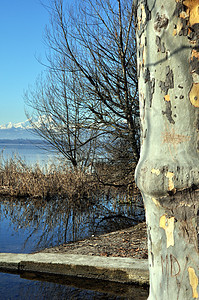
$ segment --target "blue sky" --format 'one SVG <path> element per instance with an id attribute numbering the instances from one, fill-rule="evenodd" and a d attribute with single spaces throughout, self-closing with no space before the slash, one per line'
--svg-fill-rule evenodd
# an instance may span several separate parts
<path id="1" fill-rule="evenodd" d="M 45 46 L 43 38 L 45 27 L 49 21 L 48 13 L 38 0 L 2 0 L 0 7 L 0 124 L 4 124 L 10 122 L 17 122 L 24 121 L 26 118 L 24 111 L 24 102 L 23 95 L 28 86 L 34 83 L 36 78 L 44 68 L 37 60 L 36 57 L 45 59 Z"/>

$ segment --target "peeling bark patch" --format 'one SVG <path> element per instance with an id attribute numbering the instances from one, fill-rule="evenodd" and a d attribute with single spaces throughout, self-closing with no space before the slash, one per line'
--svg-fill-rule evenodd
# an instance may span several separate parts
<path id="1" fill-rule="evenodd" d="M 167 172 L 166 176 L 165 174 L 166 178 L 170 179 L 169 180 L 168 189 L 170 191 L 174 191 L 175 192 L 176 191 L 174 185 L 173 179 L 174 175 L 175 174 L 171 172 Z"/>
<path id="2" fill-rule="evenodd" d="M 195 124 L 194 124 L 197 131 L 198 133 L 199 131 L 199 114 L 198 112 L 197 116 Z"/>
<path id="3" fill-rule="evenodd" d="M 165 15 L 164 13 L 164 15 L 160 15 L 158 12 L 156 15 L 156 18 L 154 24 L 154 29 L 159 32 L 161 32 L 162 27 L 163 28 L 166 29 L 168 25 L 169 20 L 168 19 Z"/>
<path id="4" fill-rule="evenodd" d="M 172 113 L 170 100 L 169 102 L 167 101 L 165 102 L 166 108 L 166 110 L 164 111 L 162 111 L 162 113 L 164 116 L 165 114 L 168 120 L 171 124 L 175 124 L 175 122 L 173 118 L 172 117 Z"/>
<path id="5" fill-rule="evenodd" d="M 199 52 L 197 50 L 193 49 L 190 61 L 190 71 L 191 73 L 195 73 L 199 75 Z"/>
<path id="6" fill-rule="evenodd" d="M 154 256 L 153 252 L 149 252 L 151 253 L 151 257 L 152 265 L 150 266 L 154 267 Z"/>
<path id="7" fill-rule="evenodd" d="M 168 93 L 169 89 L 173 89 L 174 87 L 174 77 L 173 72 L 168 65 L 166 68 L 166 77 L 165 82 L 161 81 L 159 82 L 159 86 L 161 90 L 162 93 L 163 91 L 165 95 L 164 97 L 166 109 L 166 110 L 161 112 L 163 113 L 161 114 L 166 115 L 166 116 L 168 120 L 171 124 L 175 124 L 175 122 L 172 116 L 172 111 L 171 106 L 170 97 Z"/>
<path id="8" fill-rule="evenodd" d="M 178 19 L 177 24 L 174 25 L 173 36 L 179 35 L 181 32 L 184 32 L 182 31 L 183 25 L 180 19 Z"/>
<path id="9" fill-rule="evenodd" d="M 160 170 L 158 169 L 154 169 L 154 167 L 151 171 L 152 174 L 156 174 L 158 177 L 160 174 Z"/>
<path id="10" fill-rule="evenodd" d="M 199 141 L 197 141 L 197 150 L 199 153 Z"/>
<path id="11" fill-rule="evenodd" d="M 199 5 L 198 0 L 185 0 L 184 2 L 183 0 L 183 5 L 184 5 L 188 8 L 187 12 L 189 13 L 189 21 L 191 26 L 197 23 L 198 23 L 199 13 Z"/>
<path id="12" fill-rule="evenodd" d="M 161 50 L 161 38 L 158 36 L 156 36 L 156 44 L 158 48 L 158 51 L 156 52 L 160 52 Z"/>
<path id="13" fill-rule="evenodd" d="M 173 72 L 168 65 L 166 68 L 166 78 L 165 83 L 166 87 L 170 88 L 168 89 L 173 89 L 174 87 L 174 79 L 173 79 L 174 77 Z"/>
<path id="14" fill-rule="evenodd" d="M 156 36 L 156 44 L 158 48 L 157 52 L 165 53 L 166 51 L 165 43 L 160 40 L 162 39 L 158 36 Z"/>
<path id="15" fill-rule="evenodd" d="M 147 1 L 148 0 L 143 0 L 139 2 L 139 5 L 137 11 L 137 33 L 139 37 L 140 38 L 143 33 L 145 29 L 145 27 L 149 19 L 150 21 L 151 17 L 151 13 L 148 8 Z"/>
<path id="16" fill-rule="evenodd" d="M 187 12 L 183 11 L 182 11 L 179 16 L 181 16 L 179 17 L 185 19 L 189 17 L 189 14 Z"/>
<path id="17" fill-rule="evenodd" d="M 160 207 L 160 204 L 158 200 L 152 197 L 152 200 L 157 207 Z"/>
<path id="18" fill-rule="evenodd" d="M 145 81 L 145 83 L 150 81 L 150 72 L 148 67 L 145 71 L 144 75 Z"/>
<path id="19" fill-rule="evenodd" d="M 143 135 L 144 140 L 147 136 L 147 129 L 145 129 L 145 131 Z"/>
<path id="20" fill-rule="evenodd" d="M 176 1 L 177 2 L 176 5 L 175 10 L 173 15 L 179 17 L 182 11 L 184 11 L 183 6 L 184 5 L 180 2 Z"/>
<path id="21" fill-rule="evenodd" d="M 190 46 L 192 47 L 192 51 L 191 56 L 189 60 L 190 66 L 190 71 L 192 75 L 193 81 L 193 83 L 191 89 L 189 93 L 189 98 L 192 105 L 197 108 L 199 107 L 199 41 L 198 43 L 199 37 L 199 1 L 197 0 L 185 0 L 181 1 L 175 0 L 179 2 L 177 3 L 175 13 L 177 10 L 177 16 L 179 17 L 178 22 L 182 24 L 177 26 L 182 29 L 180 31 L 178 30 L 180 36 L 186 29 L 186 34 L 188 38 L 190 41 Z"/>
<path id="22" fill-rule="evenodd" d="M 190 284 L 192 288 L 192 297 L 196 299 L 198 298 L 198 294 L 197 290 L 198 284 L 198 277 L 196 275 L 195 270 L 191 267 L 188 268 L 189 278 Z"/>
<path id="23" fill-rule="evenodd" d="M 165 95 L 164 98 L 165 101 L 170 101 L 170 96 L 169 95 Z"/>
<path id="24" fill-rule="evenodd" d="M 194 57 L 196 57 L 199 61 L 199 49 L 193 49 L 191 59 Z"/>
<path id="25" fill-rule="evenodd" d="M 159 82 L 159 86 L 161 90 L 161 92 L 164 92 L 166 96 L 168 94 L 168 90 L 174 88 L 174 77 L 173 72 L 168 65 L 166 68 L 166 77 L 165 82 L 161 81 Z"/>
<path id="26" fill-rule="evenodd" d="M 195 43 L 198 41 L 199 33 L 199 5 L 198 0 L 190 0 L 180 1 L 176 0 L 176 7 L 174 13 L 174 15 L 178 17 L 179 18 L 175 27 L 173 33 L 174 36 L 178 35 L 181 36 L 187 36 L 191 43 Z"/>
<path id="27" fill-rule="evenodd" d="M 199 34 L 199 24 L 195 24 L 191 27 L 190 27 L 189 31 L 188 38 L 192 44 L 196 44 L 198 42 Z"/>
<path id="28" fill-rule="evenodd" d="M 139 71 L 140 73 L 140 68 L 144 68 L 144 62 L 145 64 L 144 57 L 144 46 L 142 45 L 141 44 L 138 50 L 138 54 L 140 62 L 140 66 Z"/>
<path id="29" fill-rule="evenodd" d="M 152 78 L 151 80 L 150 76 L 150 72 L 148 68 L 145 71 L 144 75 L 145 81 L 145 83 L 148 83 L 148 93 L 149 103 L 150 109 L 152 105 L 153 95 L 155 91 L 155 78 Z"/>
<path id="30" fill-rule="evenodd" d="M 193 106 L 198 107 L 199 107 L 199 83 L 193 83 L 193 84 L 190 91 L 189 96 L 190 101 Z"/>
<path id="31" fill-rule="evenodd" d="M 175 221 L 174 217 L 169 218 L 168 219 L 166 215 L 164 215 L 160 217 L 160 220 L 159 225 L 161 229 L 162 227 L 165 231 L 166 236 L 167 240 L 167 249 L 170 246 L 174 246 L 174 238 L 173 234 L 174 228 L 174 221 Z"/>

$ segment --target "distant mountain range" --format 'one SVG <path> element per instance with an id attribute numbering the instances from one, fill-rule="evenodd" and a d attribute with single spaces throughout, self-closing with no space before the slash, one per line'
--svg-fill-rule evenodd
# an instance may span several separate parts
<path id="1" fill-rule="evenodd" d="M 25 120 L 27 121 L 16 123 L 14 123 L 10 122 L 6 124 L 0 125 L 0 139 L 11 139 L 9 140 L 18 139 L 29 139 L 33 140 L 35 139 L 39 139 L 39 137 L 32 133 L 31 128 L 32 128 L 29 122 L 29 120 Z"/>
<path id="2" fill-rule="evenodd" d="M 41 140 L 40 136 L 35 134 L 32 129 L 31 122 L 30 124 L 31 119 L 24 120 L 26 121 L 16 123 L 8 122 L 10 123 L 0 125 L 0 140 L 4 139 L 4 140 L 8 139 L 13 140 L 20 139 L 39 140 Z M 39 128 L 43 123 L 51 129 L 58 133 L 61 128 L 62 127 L 54 127 L 51 118 L 47 118 L 44 114 L 43 116 L 38 117 L 38 119 L 34 120 L 34 124 Z M 87 134 L 86 130 L 85 129 L 85 134 Z"/>
<path id="3" fill-rule="evenodd" d="M 10 122 L 6 124 L 0 125 L 0 129 L 8 129 L 17 128 L 26 129 L 30 129 L 31 127 L 30 122 L 29 124 L 29 119 L 23 122 L 15 123 L 15 124 L 11 122 Z"/>

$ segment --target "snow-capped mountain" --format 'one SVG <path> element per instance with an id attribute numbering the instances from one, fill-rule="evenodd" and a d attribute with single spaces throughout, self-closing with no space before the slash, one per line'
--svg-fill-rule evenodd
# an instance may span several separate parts
<path id="1" fill-rule="evenodd" d="M 32 133 L 31 128 L 31 126 L 28 118 L 26 121 L 16 123 L 8 122 L 10 123 L 0 125 L 0 139 L 39 139 Z"/>
<path id="2" fill-rule="evenodd" d="M 23 122 L 15 123 L 10 122 L 6 124 L 0 125 L 0 129 L 4 130 L 6 129 L 8 129 L 6 130 L 11 129 L 13 128 L 18 129 L 16 128 L 21 129 L 19 128 L 24 129 L 31 129 L 31 126 L 29 122 L 29 119 L 27 119 L 27 120 Z"/>
<path id="3" fill-rule="evenodd" d="M 0 125 L 0 139 L 40 139 L 40 137 L 39 136 L 34 134 L 32 128 L 31 123 L 31 119 L 24 120 L 26 121 L 16 123 L 8 122 L 10 123 Z M 57 128 L 53 126 L 53 123 L 51 117 L 47 117 L 44 115 L 40 116 L 39 116 L 37 120 L 34 120 L 34 124 L 38 127 L 42 126 L 42 124 L 47 124 L 51 129 L 56 130 L 57 130 Z"/>
<path id="4" fill-rule="evenodd" d="M 0 125 L 0 139 L 12 139 L 10 140 L 17 139 L 40 139 L 40 137 L 34 133 L 31 123 L 31 119 L 24 120 L 26 121 L 16 123 L 8 122 L 10 123 Z M 54 125 L 53 118 L 52 120 L 51 116 L 41 115 L 43 116 L 39 116 L 34 122 L 36 128 L 40 128 L 44 125 L 55 132 L 60 133 L 63 131 L 63 126 L 62 124 L 58 125 L 58 124 Z M 72 124 L 71 126 L 71 130 L 73 128 Z"/>

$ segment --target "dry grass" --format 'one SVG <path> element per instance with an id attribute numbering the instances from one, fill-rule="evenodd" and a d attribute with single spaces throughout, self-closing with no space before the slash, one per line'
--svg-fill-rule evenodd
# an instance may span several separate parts
<path id="1" fill-rule="evenodd" d="M 20 158 L 16 156 L 10 159 L 4 160 L 3 155 L 1 155 L 0 172 L 0 194 L 18 197 L 27 197 L 45 199 L 56 197 L 66 197 L 69 199 L 80 199 L 84 197 L 90 197 L 95 191 L 99 190 L 99 184 L 91 175 L 78 170 L 74 171 L 62 164 L 60 165 L 51 164 L 42 168 L 37 164 L 33 166 L 29 166 Z"/>
<path id="2" fill-rule="evenodd" d="M 34 198 L 47 200 L 58 197 L 59 198 L 66 198 L 72 202 L 83 199 L 103 196 L 115 198 L 120 204 L 132 203 L 140 193 L 135 185 L 133 172 L 129 172 L 127 176 L 121 173 L 117 168 L 107 164 L 97 165 L 95 169 L 96 173 L 92 174 L 78 170 L 73 170 L 69 168 L 67 164 L 62 163 L 58 164 L 50 164 L 43 167 L 37 164 L 30 166 L 18 156 L 8 159 L 4 159 L 3 152 L 0 156 L 0 195 L 22 198 Z"/>

